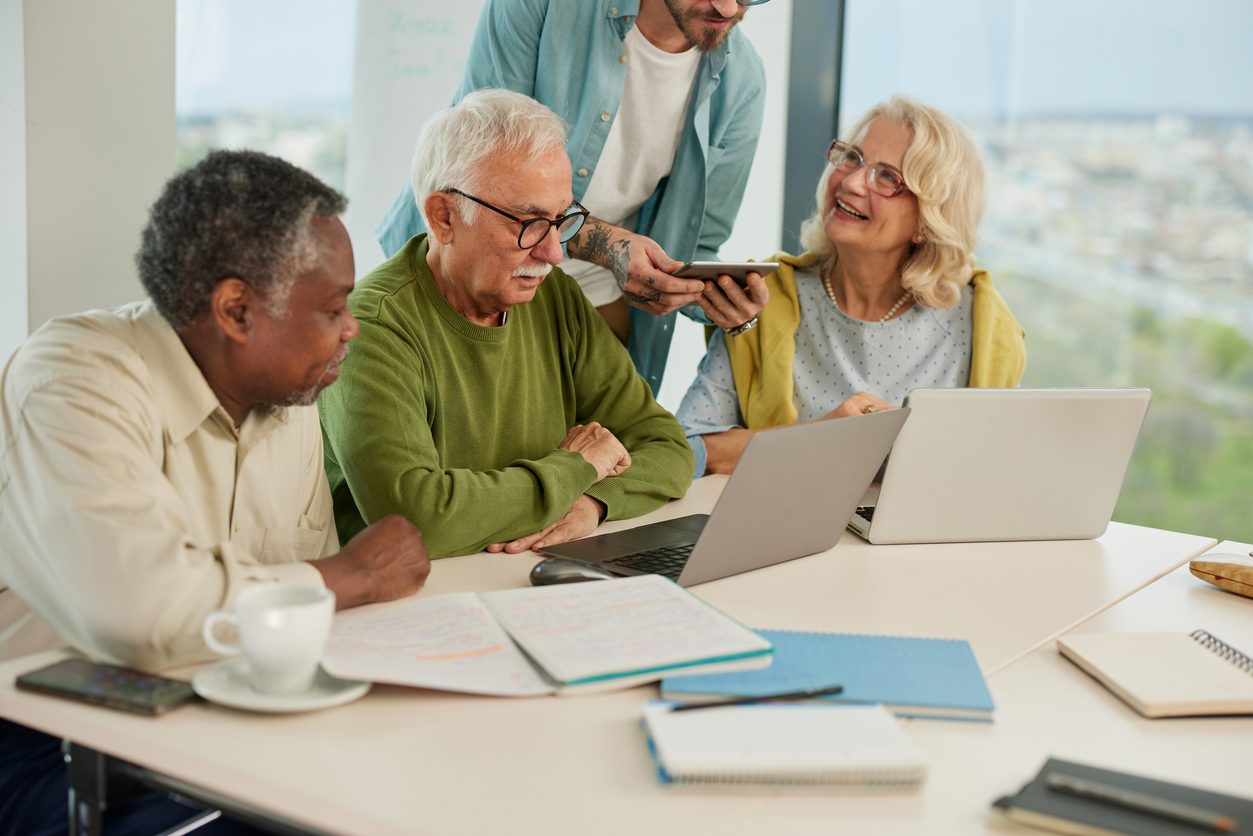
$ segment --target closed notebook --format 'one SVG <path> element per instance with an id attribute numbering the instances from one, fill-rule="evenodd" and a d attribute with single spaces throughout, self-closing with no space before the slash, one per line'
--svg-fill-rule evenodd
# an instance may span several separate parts
<path id="1" fill-rule="evenodd" d="M 926 776 L 927 758 L 899 727 L 896 719 L 879 706 L 841 706 L 822 703 L 766 704 L 704 708 L 700 710 L 672 712 L 670 701 L 653 701 L 645 704 L 643 723 L 662 783 L 819 786 L 851 788 L 916 789 Z"/>
<path id="2" fill-rule="evenodd" d="M 1248 833 L 1247 826 L 1253 822 L 1253 800 L 1111 770 L 1050 758 L 1035 778 L 1017 793 L 997 800 L 993 805 L 1013 821 L 1036 828 L 1081 836 L 1109 836 L 1113 834 L 1136 834 L 1140 836 L 1178 836 L 1219 832 Z M 1098 784 L 1114 793 L 1125 792 L 1173 805 L 1185 805 L 1191 812 L 1236 826 L 1236 830 L 1226 830 L 1219 826 L 1206 826 L 1148 811 L 1141 806 L 1128 806 L 1057 791 L 1047 785 L 1051 774 Z"/>
<path id="3" fill-rule="evenodd" d="M 844 686 L 841 694 L 822 698 L 837 703 L 869 704 L 880 703 L 899 716 L 991 722 L 994 704 L 981 671 L 968 643 L 962 640 L 794 631 L 758 630 L 758 634 L 775 646 L 774 660 L 769 668 L 733 673 L 665 678 L 661 687 L 663 698 L 679 700 L 708 700 L 817 689 L 836 684 Z"/>
<path id="4" fill-rule="evenodd" d="M 1203 630 L 1190 633 L 1133 633 L 1079 634 L 1058 638 L 1057 643 L 1060 652 L 1144 716 L 1152 718 L 1161 717 L 1241 714 L 1253 714 L 1253 659 Z"/>

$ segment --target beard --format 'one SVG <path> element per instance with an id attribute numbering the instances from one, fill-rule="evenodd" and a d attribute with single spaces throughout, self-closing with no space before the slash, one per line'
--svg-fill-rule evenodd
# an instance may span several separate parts
<path id="1" fill-rule="evenodd" d="M 681 0 L 665 0 L 665 4 L 676 24 L 692 46 L 702 52 L 708 52 L 720 45 L 742 18 L 748 7 L 740 7 L 735 17 L 727 19 L 732 23 L 723 30 L 709 30 L 700 23 L 702 19 L 711 15 L 693 9 L 685 9 L 680 6 Z M 717 15 L 715 10 L 712 15 Z"/>
<path id="2" fill-rule="evenodd" d="M 349 345 L 345 342 L 327 365 L 318 380 L 313 386 L 291 392 L 276 405 L 282 407 L 310 406 L 316 403 L 317 398 L 320 393 L 329 383 L 333 373 L 338 371 L 347 356 Z"/>

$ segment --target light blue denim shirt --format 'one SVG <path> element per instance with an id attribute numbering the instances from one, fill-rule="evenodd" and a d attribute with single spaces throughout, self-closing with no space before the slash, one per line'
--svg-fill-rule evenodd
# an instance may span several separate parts
<path id="1" fill-rule="evenodd" d="M 639 0 L 487 0 L 468 53 L 465 75 L 453 103 L 476 89 L 499 86 L 525 94 L 546 105 L 571 125 L 567 148 L 572 163 L 574 197 L 582 199 L 596 167 L 620 103 L 626 78 L 623 39 L 638 15 Z M 765 78 L 761 60 L 742 32 L 733 30 L 722 46 L 702 56 L 683 134 L 669 175 L 640 210 L 636 231 L 657 241 L 670 257 L 680 260 L 713 260 L 729 235 L 742 198 L 762 124 Z M 632 308 L 631 357 L 655 393 L 659 390 L 673 333 L 674 314 L 660 317 Z M 376 231 L 385 253 L 390 257 L 411 237 L 425 230 L 410 185 L 406 185 Z M 697 307 L 694 319 L 706 321 Z"/>

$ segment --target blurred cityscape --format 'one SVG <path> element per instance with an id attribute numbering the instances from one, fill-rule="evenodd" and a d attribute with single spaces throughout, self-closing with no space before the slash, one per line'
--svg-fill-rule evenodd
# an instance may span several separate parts
<path id="1" fill-rule="evenodd" d="M 989 256 L 1010 246 L 1026 261 L 1099 298 L 1112 291 L 1125 294 L 1161 314 L 1205 316 L 1253 332 L 1253 119 L 1205 119 L 1163 115 L 1136 119 L 1053 118 L 982 126 L 985 160 L 992 183 L 982 238 Z"/>
<path id="2" fill-rule="evenodd" d="M 322 107 L 308 107 L 299 109 L 235 110 L 197 114 L 180 114 L 177 121 L 177 168 L 182 170 L 197 163 L 212 150 L 245 148 L 267 152 L 308 170 L 333 187 L 343 192 L 346 170 L 349 105 L 344 103 Z"/>
<path id="3" fill-rule="evenodd" d="M 1253 119 L 1168 115 L 1101 117 L 1086 115 L 966 123 L 981 141 L 989 176 L 989 200 L 981 231 L 980 262 L 991 271 L 1029 335 L 1026 386 L 1148 386 L 1155 397 L 1115 515 L 1118 520 L 1248 541 L 1253 539 L 1253 255 Z"/>

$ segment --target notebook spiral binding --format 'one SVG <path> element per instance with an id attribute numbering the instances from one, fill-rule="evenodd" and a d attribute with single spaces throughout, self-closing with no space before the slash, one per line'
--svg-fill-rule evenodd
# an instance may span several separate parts
<path id="1" fill-rule="evenodd" d="M 796 788 L 897 791 L 917 789 L 925 780 L 925 770 L 884 764 L 869 763 L 855 768 L 836 770 L 819 768 L 795 769 L 773 774 L 761 769 L 698 771 L 679 776 L 666 773 L 666 782 L 676 787 L 728 788 L 747 787 L 789 787 Z"/>
<path id="2" fill-rule="evenodd" d="M 1215 653 L 1225 660 L 1233 664 L 1245 672 L 1253 675 L 1253 658 L 1245 654 L 1204 630 L 1198 629 L 1190 633 L 1191 637 L 1207 649 Z"/>

